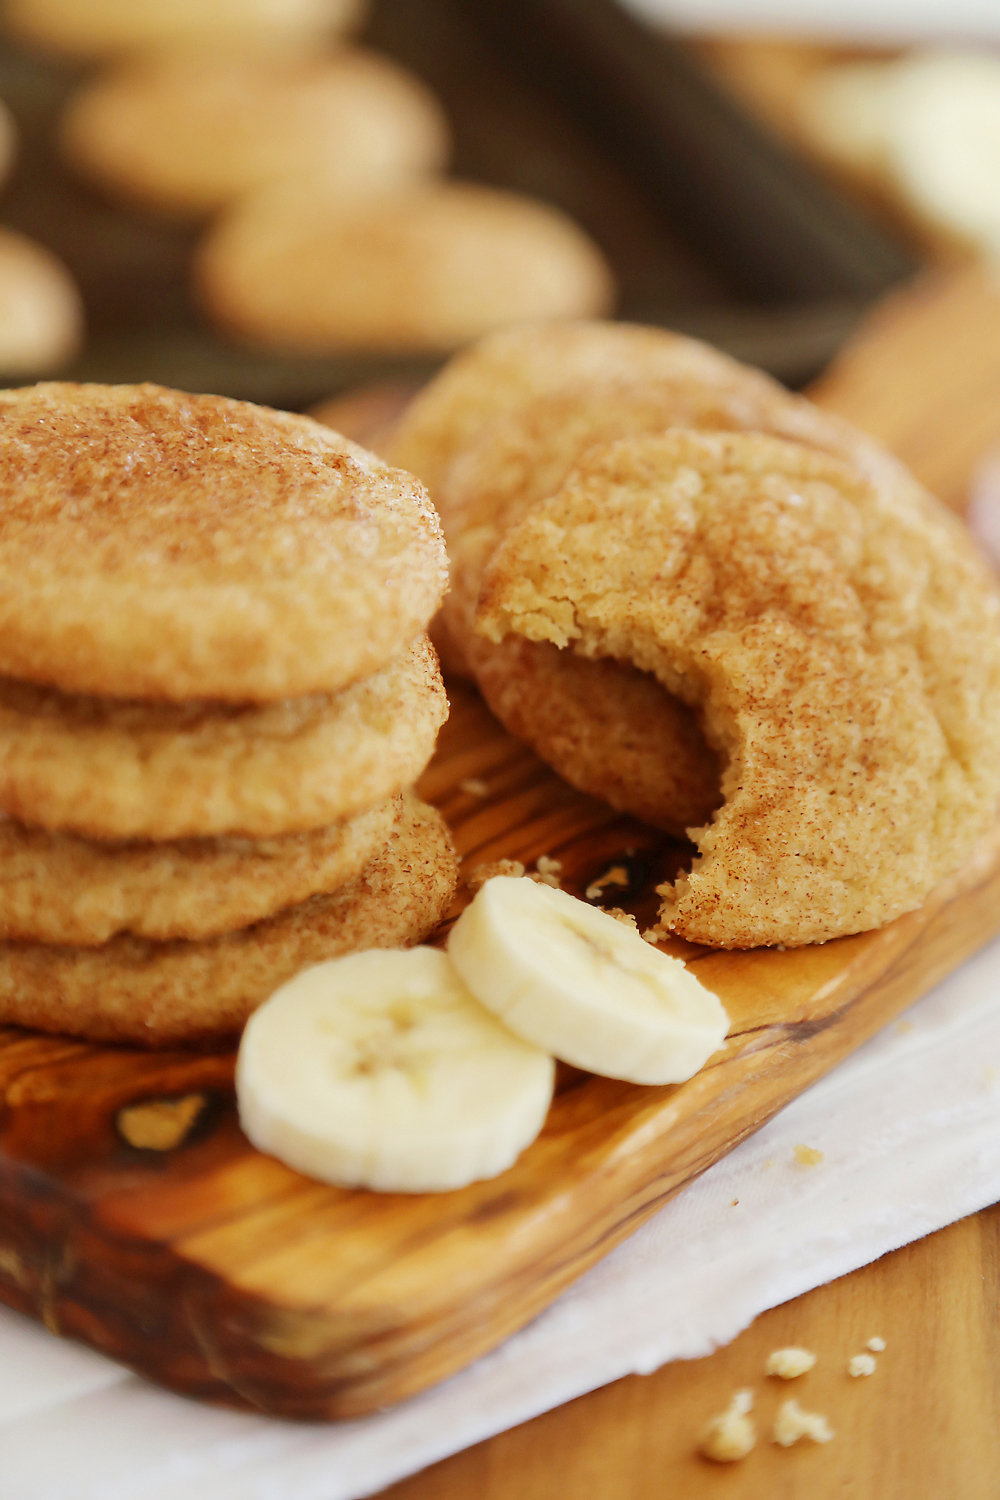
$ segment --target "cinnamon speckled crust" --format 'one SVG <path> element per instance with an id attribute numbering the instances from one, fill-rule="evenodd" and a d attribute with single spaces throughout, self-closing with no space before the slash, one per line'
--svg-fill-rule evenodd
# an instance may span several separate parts
<path id="1" fill-rule="evenodd" d="M 690 876 L 663 888 L 662 927 L 691 940 L 723 947 L 808 943 L 877 926 L 918 905 L 932 887 L 960 866 L 997 814 L 1000 783 L 1000 596 L 957 519 L 935 504 L 865 480 L 854 468 L 799 445 L 755 434 L 719 435 L 674 431 L 663 437 L 625 441 L 588 452 L 560 490 L 508 533 L 486 570 L 479 625 L 494 641 L 511 632 L 595 657 L 628 659 L 698 709 L 707 739 L 724 755 L 723 802 L 712 823 L 694 834 L 701 854 Z"/>
<path id="2" fill-rule="evenodd" d="M 86 386 L 52 383 L 0 393 L 0 672 L 73 692 L 134 698 L 266 701 L 340 689 L 378 670 L 426 625 L 444 590 L 446 563 L 439 523 L 418 483 L 312 420 L 212 396 L 191 396 L 153 386 Z"/>
<path id="3" fill-rule="evenodd" d="M 98 839 L 174 839 L 239 834 L 258 839 L 316 828 L 351 817 L 411 783 L 425 767 L 449 708 L 433 648 L 422 636 L 380 672 L 333 695 L 313 695 L 260 706 L 197 702 L 169 704 L 69 696 L 28 683 L 0 678 L 0 809 L 23 823 Z"/>
<path id="4" fill-rule="evenodd" d="M 123 931 L 158 941 L 203 938 L 248 925 L 318 893 L 337 889 L 358 874 L 379 847 L 383 847 L 400 812 L 398 795 L 348 821 L 313 831 L 264 840 L 224 838 L 160 842 L 96 843 L 65 834 L 49 834 L 11 820 L 0 820 L 0 938 L 64 945 L 95 946 Z"/>
<path id="5" fill-rule="evenodd" d="M 613 401 L 615 387 L 645 386 L 644 405 L 652 405 L 658 425 L 700 426 L 714 406 L 720 416 L 705 425 L 741 428 L 756 427 L 761 415 L 783 424 L 780 435 L 843 454 L 866 451 L 877 462 L 901 468 L 847 424 L 789 393 L 775 381 L 699 341 L 661 329 L 601 321 L 570 321 L 528 324 L 491 334 L 454 357 L 411 403 L 386 451 L 389 459 L 420 478 L 450 523 L 453 503 L 445 495 L 445 477 L 456 457 L 478 443 L 493 423 L 564 387 L 610 386 Z M 582 450 L 567 451 L 580 436 L 580 424 L 574 422 L 574 432 L 554 456 L 571 462 Z M 669 418 L 665 423 L 654 406 L 661 389 Z M 548 442 L 550 429 L 541 418 L 540 432 Z M 611 436 L 604 427 L 596 441 L 610 441 Z"/>
<path id="6" fill-rule="evenodd" d="M 338 955 L 367 948 L 409 946 L 423 940 L 444 916 L 457 882 L 457 863 L 446 827 L 436 811 L 409 795 L 388 842 L 356 878 L 331 895 L 319 895 L 254 925 L 204 941 L 159 943 L 124 934 L 95 949 L 12 942 L 0 944 L 0 1021 L 100 1040 L 129 1042 L 151 1047 L 207 1041 L 237 1033 L 251 1012 L 279 986 L 303 968 Z"/>
<path id="7" fill-rule="evenodd" d="M 396 189 L 443 167 L 448 148 L 448 129 L 439 103 L 416 77 L 386 58 L 359 48 L 343 47 L 332 53 L 306 55 L 184 52 L 129 57 L 94 77 L 72 96 L 60 123 L 62 153 L 81 173 L 107 192 L 166 212 L 199 216 L 267 183 L 299 172 L 349 198 L 381 189 Z"/>
<path id="8" fill-rule="evenodd" d="M 317 192 L 313 183 L 301 179 L 247 196 L 220 217 L 202 243 L 195 264 L 196 291 L 208 314 L 226 329 L 262 347 L 304 353 L 376 350 L 409 353 L 448 352 L 494 327 L 527 318 L 580 316 L 606 311 L 613 298 L 611 274 L 598 248 L 566 215 L 536 200 L 472 184 L 439 182 L 352 203 L 349 215 L 335 193 Z"/>

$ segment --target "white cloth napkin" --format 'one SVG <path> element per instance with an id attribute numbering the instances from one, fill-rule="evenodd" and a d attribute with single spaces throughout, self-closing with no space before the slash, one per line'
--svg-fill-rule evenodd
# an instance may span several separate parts
<path id="1" fill-rule="evenodd" d="M 0 1494 L 4 1500 L 190 1500 L 355 1500 L 448 1454 L 630 1372 L 648 1373 L 669 1359 L 699 1357 L 732 1338 L 761 1312 L 1000 1198 L 1000 940 L 996 941 L 700 1179 L 517 1336 L 438 1388 L 384 1413 L 343 1424 L 301 1425 L 211 1409 L 165 1393 L 89 1351 L 60 1342 L 26 1319 L 0 1308 Z M 793 1154 L 798 1143 L 823 1152 L 820 1164 L 803 1168 Z"/>
<path id="2" fill-rule="evenodd" d="M 820 4 L 815 0 L 623 0 L 627 8 L 652 21 L 695 32 L 788 35 L 834 42 L 886 44 L 918 42 L 997 41 L 1000 37 L 1000 7 L 995 0 L 893 0 L 837 0 L 837 4 Z"/>

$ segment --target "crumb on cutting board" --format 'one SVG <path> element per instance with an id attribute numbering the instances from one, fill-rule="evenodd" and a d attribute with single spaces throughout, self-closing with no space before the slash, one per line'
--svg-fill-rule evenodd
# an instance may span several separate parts
<path id="1" fill-rule="evenodd" d="M 850 1376 L 855 1378 L 872 1375 L 875 1371 L 877 1363 L 872 1353 L 861 1353 L 854 1356 L 849 1360 L 847 1369 Z"/>
<path id="2" fill-rule="evenodd" d="M 466 881 L 467 887 L 475 893 L 489 880 L 497 876 L 524 877 L 525 867 L 520 861 L 509 859 L 500 859 L 477 864 L 470 872 Z"/>
<path id="3" fill-rule="evenodd" d="M 886 1347 L 886 1342 L 883 1337 L 875 1336 L 868 1340 L 866 1346 L 868 1350 L 877 1353 L 883 1352 Z"/>
<path id="4" fill-rule="evenodd" d="M 817 1357 L 813 1352 L 799 1346 L 789 1346 L 774 1350 L 768 1357 L 765 1364 L 765 1373 L 785 1380 L 797 1378 L 805 1373 L 815 1365 Z"/>
<path id="5" fill-rule="evenodd" d="M 698 1443 L 699 1452 L 705 1457 L 717 1462 L 731 1462 L 744 1457 L 755 1445 L 756 1433 L 753 1421 L 748 1415 L 753 1405 L 753 1393 L 749 1390 L 740 1390 L 735 1393 L 729 1406 L 725 1411 L 712 1418 L 703 1430 Z"/>
<path id="6" fill-rule="evenodd" d="M 459 781 L 458 788 L 463 792 L 477 798 L 485 798 L 488 794 L 489 789 L 485 781 L 476 777 L 470 777 Z"/>
<path id="7" fill-rule="evenodd" d="M 602 894 L 605 888 L 610 885 L 625 887 L 629 885 L 629 875 L 624 866 L 616 865 L 609 868 L 604 874 L 588 885 L 585 891 L 586 899 L 592 901 L 597 900 Z"/>
<path id="8" fill-rule="evenodd" d="M 562 862 L 556 859 L 543 855 L 536 860 L 536 872 L 530 872 L 528 877 L 557 889 L 561 886 L 560 876 L 562 868 Z"/>
<path id="9" fill-rule="evenodd" d="M 804 1411 L 793 1397 L 782 1403 L 778 1410 L 773 1427 L 773 1442 L 788 1448 L 804 1436 L 818 1443 L 826 1443 L 835 1436 L 823 1414 Z"/>
<path id="10" fill-rule="evenodd" d="M 120 1109 L 116 1121 L 119 1132 L 129 1145 L 139 1149 L 166 1151 L 176 1148 L 186 1138 L 206 1102 L 204 1094 L 194 1094 L 175 1099 L 150 1101 Z"/>

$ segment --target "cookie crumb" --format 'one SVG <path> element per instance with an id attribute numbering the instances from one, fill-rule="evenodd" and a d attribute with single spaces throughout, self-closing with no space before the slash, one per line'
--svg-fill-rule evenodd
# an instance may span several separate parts
<path id="1" fill-rule="evenodd" d="M 796 1162 L 802 1167 L 813 1167 L 822 1162 L 824 1158 L 823 1152 L 804 1144 L 795 1144 L 793 1149 Z"/>
<path id="2" fill-rule="evenodd" d="M 825 1443 L 831 1440 L 834 1435 L 824 1415 L 804 1411 L 794 1398 L 789 1398 L 780 1406 L 775 1419 L 773 1430 L 773 1441 L 783 1447 L 789 1447 L 803 1437 L 809 1437 L 813 1442 Z"/>
<path id="3" fill-rule="evenodd" d="M 476 892 L 489 880 L 497 876 L 518 877 L 523 877 L 525 873 L 525 867 L 520 861 L 508 859 L 500 859 L 495 861 L 484 862 L 473 867 L 467 878 L 466 884 L 471 891 Z"/>
<path id="4" fill-rule="evenodd" d="M 193 1094 L 178 1099 L 153 1101 L 121 1109 L 116 1121 L 119 1132 L 128 1144 L 139 1149 L 166 1151 L 176 1148 L 187 1136 L 206 1102 L 205 1095 Z"/>
<path id="5" fill-rule="evenodd" d="M 610 885 L 626 887 L 630 884 L 627 870 L 622 865 L 614 865 L 585 889 L 585 899 L 592 901 L 599 899 L 605 888 Z"/>
<path id="6" fill-rule="evenodd" d="M 638 923 L 636 917 L 620 908 L 615 907 L 605 909 L 607 915 L 612 917 L 617 921 L 627 926 L 638 932 Z"/>
<path id="7" fill-rule="evenodd" d="M 653 945 L 657 945 L 661 938 L 665 935 L 661 928 L 653 926 L 643 931 L 641 935 L 643 940 Z"/>
<path id="8" fill-rule="evenodd" d="M 529 877 L 539 883 L 543 883 L 557 889 L 561 886 L 560 874 L 562 869 L 562 864 L 559 860 L 543 855 L 536 860 L 536 872 L 529 872 Z"/>
<path id="9" fill-rule="evenodd" d="M 862 1353 L 852 1357 L 848 1363 L 848 1374 L 854 1378 L 873 1375 L 876 1368 L 876 1361 L 872 1353 Z"/>
<path id="10" fill-rule="evenodd" d="M 712 1418 L 702 1432 L 698 1446 L 702 1455 L 716 1462 L 731 1462 L 742 1458 L 755 1446 L 756 1434 L 754 1424 L 748 1415 L 753 1405 L 753 1393 L 749 1390 L 742 1390 L 735 1393 L 729 1406 L 724 1412 Z"/>
<path id="11" fill-rule="evenodd" d="M 883 1352 L 886 1347 L 886 1342 L 882 1337 L 875 1336 L 868 1340 L 866 1346 L 868 1350 L 878 1353 Z"/>
<path id="12" fill-rule="evenodd" d="M 488 794 L 489 790 L 487 785 L 482 779 L 473 777 L 464 779 L 458 782 L 458 786 L 459 790 L 472 796 L 478 798 L 485 798 Z"/>
<path id="13" fill-rule="evenodd" d="M 765 1364 L 765 1374 L 787 1380 L 797 1378 L 805 1373 L 815 1365 L 817 1357 L 812 1351 L 796 1346 L 789 1346 L 774 1350 L 768 1357 Z"/>

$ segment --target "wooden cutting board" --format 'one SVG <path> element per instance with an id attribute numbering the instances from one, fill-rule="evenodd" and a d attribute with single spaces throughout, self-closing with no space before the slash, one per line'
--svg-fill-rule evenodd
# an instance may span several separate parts
<path id="1" fill-rule="evenodd" d="M 733 1025 L 726 1049 L 685 1085 L 646 1089 L 564 1070 L 546 1129 L 512 1169 L 495 1180 L 447 1195 L 408 1197 L 342 1191 L 314 1183 L 250 1149 L 235 1123 L 231 1054 L 145 1054 L 15 1031 L 0 1032 L 0 1298 L 177 1390 L 209 1400 L 301 1417 L 356 1416 L 397 1401 L 457 1370 L 523 1324 L 663 1203 L 1000 929 L 1000 829 L 960 874 L 916 912 L 880 931 L 794 952 L 717 953 L 676 944 L 728 1008 Z M 505 855 L 532 864 L 543 854 L 562 860 L 564 886 L 577 893 L 616 864 L 630 879 L 608 898 L 648 920 L 654 907 L 653 887 L 683 855 L 678 845 L 574 792 L 499 729 L 471 690 L 454 686 L 452 715 L 422 789 L 448 817 L 467 868 Z M 849 362 L 830 386 L 830 405 L 849 408 Z M 143 1124 L 165 1138 L 136 1145 Z M 858 352 L 856 380 L 863 387 L 866 361 Z M 158 1105 L 137 1118 L 122 1111 Z M 172 1124 L 179 1143 L 164 1150 Z"/>

